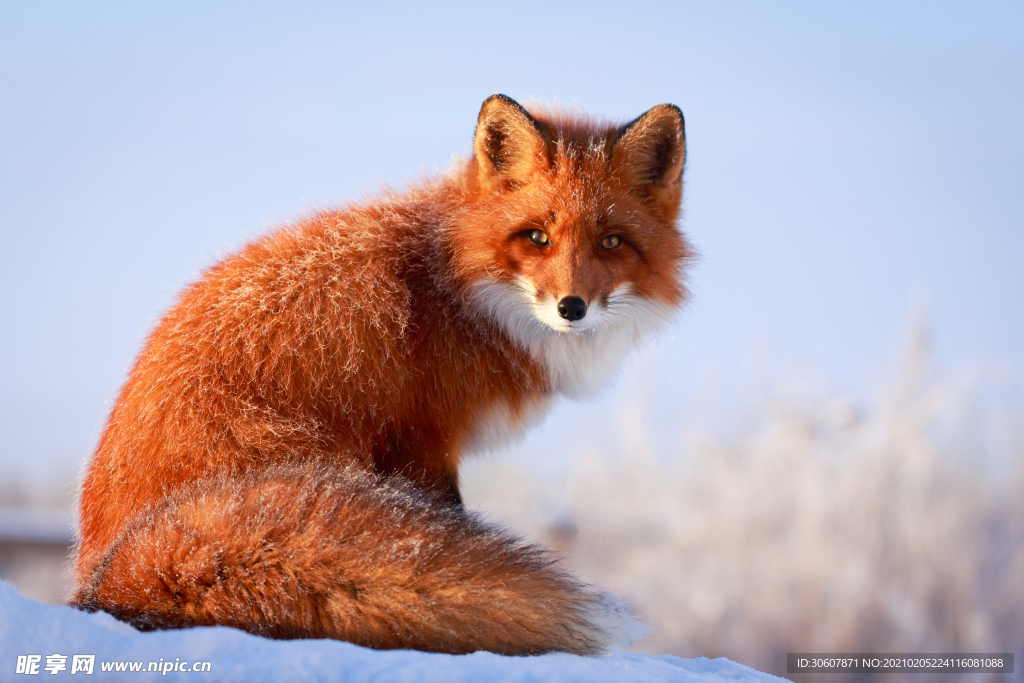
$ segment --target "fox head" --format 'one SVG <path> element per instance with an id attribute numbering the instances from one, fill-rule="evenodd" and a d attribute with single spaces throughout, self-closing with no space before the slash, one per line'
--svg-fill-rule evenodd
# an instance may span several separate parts
<path id="1" fill-rule="evenodd" d="M 662 103 L 624 126 L 598 122 L 579 115 L 538 108 L 526 109 L 505 95 L 494 95 L 483 102 L 476 129 L 473 154 L 466 171 L 467 191 L 473 196 L 453 229 L 452 242 L 457 266 L 479 304 L 515 339 L 531 348 L 557 337 L 636 337 L 651 329 L 686 299 L 682 270 L 692 251 L 676 225 L 680 209 L 685 151 L 684 118 L 677 106 Z"/>

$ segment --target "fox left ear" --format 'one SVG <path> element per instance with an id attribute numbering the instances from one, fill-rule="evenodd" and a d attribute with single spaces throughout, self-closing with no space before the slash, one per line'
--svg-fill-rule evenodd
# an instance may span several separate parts
<path id="1" fill-rule="evenodd" d="M 535 119 L 516 101 L 504 95 L 497 94 L 488 98 L 482 105 L 475 134 L 474 151 L 481 186 L 491 191 L 528 182 L 536 170 L 548 166 L 547 144 L 542 125 Z"/>
<path id="2" fill-rule="evenodd" d="M 620 128 L 612 147 L 611 162 L 613 169 L 636 189 L 652 196 L 668 210 L 673 211 L 678 208 L 681 196 L 682 176 L 686 156 L 684 118 L 680 108 L 671 104 L 661 104 Z"/>

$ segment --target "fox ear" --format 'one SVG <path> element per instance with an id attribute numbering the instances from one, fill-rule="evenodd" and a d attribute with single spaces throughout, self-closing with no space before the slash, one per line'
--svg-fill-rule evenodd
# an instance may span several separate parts
<path id="1" fill-rule="evenodd" d="M 612 149 L 611 162 L 614 169 L 635 188 L 653 196 L 669 209 L 677 207 L 681 196 L 681 183 L 685 157 L 685 126 L 683 114 L 679 108 L 670 104 L 661 104 L 620 128 Z"/>
<path id="2" fill-rule="evenodd" d="M 505 95 L 497 94 L 488 98 L 482 105 L 475 134 L 474 152 L 481 186 L 492 191 L 506 187 L 528 182 L 535 171 L 549 165 L 547 145 L 542 124 L 536 120 L 518 103 Z"/>

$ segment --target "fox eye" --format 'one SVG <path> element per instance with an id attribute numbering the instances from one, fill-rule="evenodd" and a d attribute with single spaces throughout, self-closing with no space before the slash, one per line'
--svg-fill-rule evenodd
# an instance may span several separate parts
<path id="1" fill-rule="evenodd" d="M 600 247 L 605 250 L 613 250 L 620 246 L 621 242 L 620 236 L 614 234 L 605 236 L 600 242 Z"/>
<path id="2" fill-rule="evenodd" d="M 546 232 L 538 229 L 530 230 L 529 238 L 533 243 L 539 246 L 546 246 L 549 242 L 549 237 Z"/>

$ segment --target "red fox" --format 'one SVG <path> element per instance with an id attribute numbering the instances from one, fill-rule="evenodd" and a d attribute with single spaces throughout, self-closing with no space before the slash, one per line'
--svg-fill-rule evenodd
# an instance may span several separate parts
<path id="1" fill-rule="evenodd" d="M 629 619 L 615 602 L 561 570 L 550 554 L 485 523 L 460 503 L 458 468 L 462 457 L 513 440 L 542 416 L 555 396 L 583 397 L 601 387 L 633 344 L 653 331 L 688 297 L 682 276 L 692 250 L 678 228 L 685 151 L 684 116 L 674 105 L 659 105 L 626 125 L 612 125 L 555 109 L 526 108 L 504 95 L 493 95 L 481 107 L 471 156 L 447 174 L 337 210 L 321 211 L 271 233 L 215 265 L 186 290 L 150 334 L 114 407 L 83 481 L 71 603 L 81 609 L 106 611 L 144 630 L 221 624 L 276 638 L 335 638 L 370 647 L 465 653 L 481 650 L 520 655 L 559 651 L 594 655 L 609 647 Z"/>

